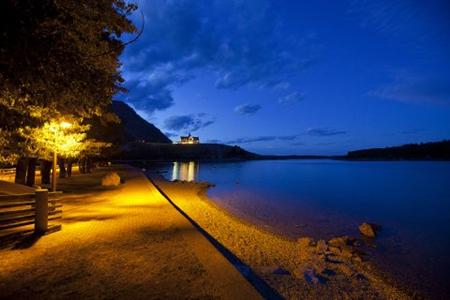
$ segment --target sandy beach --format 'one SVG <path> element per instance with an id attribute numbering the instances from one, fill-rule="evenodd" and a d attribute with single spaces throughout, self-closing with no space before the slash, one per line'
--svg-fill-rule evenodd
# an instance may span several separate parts
<path id="1" fill-rule="evenodd" d="M 390 283 L 374 268 L 368 259 L 359 249 L 359 241 L 351 238 L 336 238 L 329 241 L 315 241 L 306 237 L 295 240 L 291 240 L 262 229 L 232 215 L 208 199 L 206 195 L 208 184 L 177 181 L 170 182 L 158 177 L 154 177 L 155 183 L 176 205 L 223 245 L 232 252 L 262 278 L 281 295 L 288 299 L 408 299 L 412 297 Z"/>
<path id="2" fill-rule="evenodd" d="M 139 170 L 131 167 L 120 167 L 97 169 L 91 174 L 74 175 L 71 179 L 60 179 L 59 188 L 64 191 L 62 230 L 37 238 L 29 238 L 1 246 L 0 251 L 0 299 L 179 299 L 183 298 L 208 299 L 214 298 L 233 299 L 261 299 L 256 291 L 192 224 L 169 204 Z M 110 170 L 116 170 L 125 182 L 116 188 L 105 188 L 100 185 L 102 176 Z"/>

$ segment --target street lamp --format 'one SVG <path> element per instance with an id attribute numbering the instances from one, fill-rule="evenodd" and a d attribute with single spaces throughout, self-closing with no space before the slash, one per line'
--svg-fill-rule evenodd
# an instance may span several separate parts
<path id="1" fill-rule="evenodd" d="M 51 188 L 54 193 L 56 191 L 57 179 L 57 170 L 56 172 L 57 164 L 57 151 L 56 146 L 53 150 L 53 160 L 52 177 Z M 52 129 L 55 133 L 60 130 L 62 130 L 70 128 L 72 125 L 71 123 L 64 121 L 63 121 L 58 124 L 55 124 Z"/>

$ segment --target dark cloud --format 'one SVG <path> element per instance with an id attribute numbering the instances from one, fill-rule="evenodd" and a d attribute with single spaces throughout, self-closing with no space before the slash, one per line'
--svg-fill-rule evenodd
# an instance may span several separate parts
<path id="1" fill-rule="evenodd" d="M 290 141 L 295 139 L 299 136 L 297 135 L 290 135 L 286 136 L 280 136 L 277 138 L 281 140 Z"/>
<path id="2" fill-rule="evenodd" d="M 225 142 L 225 144 L 241 144 L 257 142 L 270 141 L 276 140 L 278 138 L 275 136 L 258 136 L 260 137 L 246 138 L 239 138 Z"/>
<path id="3" fill-rule="evenodd" d="M 278 99 L 278 102 L 282 104 L 287 104 L 287 105 L 296 103 L 303 100 L 304 98 L 304 94 L 299 92 L 293 92 L 289 94 Z"/>
<path id="4" fill-rule="evenodd" d="M 244 104 L 242 105 L 236 106 L 234 110 L 237 114 L 244 115 L 252 115 L 254 114 L 261 109 L 261 107 L 260 105 L 256 105 Z"/>
<path id="5" fill-rule="evenodd" d="M 126 48 L 122 57 L 123 67 L 123 75 L 126 80 L 126 86 L 130 91 L 126 100 L 135 104 L 137 108 L 152 111 L 165 109 L 173 105 L 171 89 L 193 78 L 197 71 L 208 72 L 216 77 L 216 88 L 233 89 L 252 84 L 259 87 L 288 87 L 290 78 L 307 67 L 315 61 L 315 48 L 311 46 L 313 37 L 307 35 L 303 38 L 291 38 L 281 31 L 275 7 L 269 0 L 239 1 L 199 1 L 195 0 L 177 1 L 156 1 L 141 1 L 140 8 L 145 14 L 145 31 L 138 41 Z M 135 21 L 138 25 L 141 21 L 137 13 Z"/>
<path id="6" fill-rule="evenodd" d="M 224 142 L 226 144 L 242 144 L 258 142 L 262 142 L 278 140 L 289 141 L 296 139 L 299 135 L 288 135 L 286 136 L 269 136 L 249 137 L 244 137 Z"/>
<path id="7" fill-rule="evenodd" d="M 164 136 L 165 135 L 170 138 L 174 138 L 178 136 L 179 135 L 174 133 L 168 132 L 164 132 Z"/>
<path id="8" fill-rule="evenodd" d="M 427 130 L 421 129 L 411 129 L 409 130 L 404 130 L 400 132 L 400 134 L 409 135 L 413 135 L 425 132 Z"/>
<path id="9" fill-rule="evenodd" d="M 209 143 L 218 144 L 223 143 L 219 140 L 215 139 L 208 139 L 210 140 L 206 140 L 205 143 Z"/>
<path id="10" fill-rule="evenodd" d="M 329 128 L 324 127 L 322 128 L 310 128 L 306 130 L 306 133 L 311 136 L 316 136 L 320 137 L 329 136 L 342 135 L 348 133 L 345 131 L 341 131 Z"/>
<path id="11" fill-rule="evenodd" d="M 168 130 L 178 132 L 194 132 L 200 129 L 208 126 L 214 123 L 214 121 L 210 119 L 204 120 L 205 114 L 198 114 L 196 115 L 186 115 L 174 116 L 167 118 L 164 122 L 164 127 Z M 173 132 L 169 134 L 174 134 Z"/>
<path id="12" fill-rule="evenodd" d="M 401 72 L 396 77 L 392 83 L 373 91 L 369 92 L 369 96 L 374 96 L 386 99 L 404 102 L 423 103 L 432 103 L 437 104 L 450 103 L 450 80 L 438 78 L 425 78 L 407 73 Z"/>
<path id="13" fill-rule="evenodd" d="M 397 1 L 393 0 L 389 1 L 377 0 L 350 0 L 348 12 L 360 19 L 361 26 L 367 28 L 380 32 L 394 35 L 398 35 L 407 32 L 412 26 L 416 26 L 415 22 L 417 22 L 418 16 L 420 13 L 416 6 L 411 5 L 408 1 Z"/>
<path id="14" fill-rule="evenodd" d="M 306 144 L 303 142 L 300 141 L 296 142 L 290 144 L 293 146 L 303 146 Z"/>

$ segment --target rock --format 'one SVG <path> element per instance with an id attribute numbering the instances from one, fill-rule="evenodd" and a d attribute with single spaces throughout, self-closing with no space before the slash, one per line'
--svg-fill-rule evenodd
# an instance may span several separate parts
<path id="1" fill-rule="evenodd" d="M 328 248 L 330 252 L 334 254 L 339 255 L 341 254 L 341 250 L 340 247 L 330 246 Z"/>
<path id="2" fill-rule="evenodd" d="M 311 246 L 313 243 L 312 239 L 307 237 L 302 237 L 297 240 L 297 244 L 302 248 L 306 248 Z"/>
<path id="3" fill-rule="evenodd" d="M 355 251 L 352 247 L 346 246 L 341 248 L 341 254 L 343 257 L 350 258 L 354 255 L 353 254 Z"/>
<path id="4" fill-rule="evenodd" d="M 102 186 L 117 186 L 121 183 L 121 179 L 119 175 L 115 172 L 108 172 L 102 179 L 102 183 L 101 181 Z"/>
<path id="5" fill-rule="evenodd" d="M 367 237 L 371 238 L 375 238 L 380 227 L 379 225 L 368 223 L 363 223 L 359 226 L 359 230 L 361 234 Z"/>
<path id="6" fill-rule="evenodd" d="M 285 269 L 281 267 L 280 267 L 276 268 L 276 269 L 272 271 L 272 274 L 279 275 L 290 275 L 290 272 Z"/>
<path id="7" fill-rule="evenodd" d="M 319 240 L 317 243 L 316 249 L 317 253 L 324 253 L 328 250 L 328 246 L 325 240 Z"/>
<path id="8" fill-rule="evenodd" d="M 336 275 L 336 272 L 333 270 L 326 268 L 322 270 L 321 274 L 327 276 L 332 276 Z"/>
<path id="9" fill-rule="evenodd" d="M 340 266 L 340 270 L 343 271 L 341 272 L 350 277 L 351 277 L 356 273 L 354 269 L 350 266 L 346 264 L 341 264 Z"/>
<path id="10" fill-rule="evenodd" d="M 367 281 L 367 279 L 363 274 L 359 273 L 356 273 L 352 275 L 352 279 L 353 279 L 357 281 Z"/>
<path id="11" fill-rule="evenodd" d="M 325 256 L 325 261 L 326 263 L 337 264 L 342 264 L 343 262 L 343 261 L 338 259 L 338 258 L 328 255 Z"/>
<path id="12" fill-rule="evenodd" d="M 310 268 L 309 268 L 305 270 L 304 275 L 305 280 L 309 283 L 316 284 L 324 284 L 325 282 L 325 278 L 320 275 L 316 274 L 316 272 L 314 269 Z"/>
<path id="13" fill-rule="evenodd" d="M 354 254 L 351 258 L 353 262 L 360 263 L 364 262 L 363 261 L 362 257 L 360 255 Z"/>
<path id="14" fill-rule="evenodd" d="M 339 247 L 349 245 L 351 244 L 351 239 L 347 236 L 342 236 L 340 237 L 336 237 L 329 240 L 328 243 L 331 246 L 335 247 Z"/>

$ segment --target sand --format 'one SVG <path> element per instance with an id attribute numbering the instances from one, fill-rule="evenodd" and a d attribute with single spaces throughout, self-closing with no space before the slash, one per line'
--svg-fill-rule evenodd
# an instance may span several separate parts
<path id="1" fill-rule="evenodd" d="M 260 299 L 259 294 L 213 246 L 177 211 L 159 193 L 139 170 L 128 167 L 117 167 L 120 176 L 125 179 L 125 183 L 116 188 L 105 188 L 100 185 L 102 176 L 111 169 L 100 169 L 89 175 L 76 175 L 69 179 L 60 179 L 59 188 L 64 190 L 62 230 L 39 238 L 29 238 L 0 246 L 0 299 L 92 299 L 172 299 L 189 298 Z"/>
<path id="2" fill-rule="evenodd" d="M 409 299 L 410 297 L 392 284 L 387 282 L 373 267 L 369 260 L 358 252 L 358 247 L 348 246 L 341 247 L 342 251 L 336 247 L 332 248 L 328 240 L 325 249 L 306 237 L 297 241 L 285 238 L 264 230 L 234 216 L 215 204 L 206 196 L 207 184 L 180 182 L 169 182 L 161 178 L 154 178 L 157 185 L 175 204 L 225 247 L 250 267 L 274 289 L 281 295 L 288 299 Z"/>

